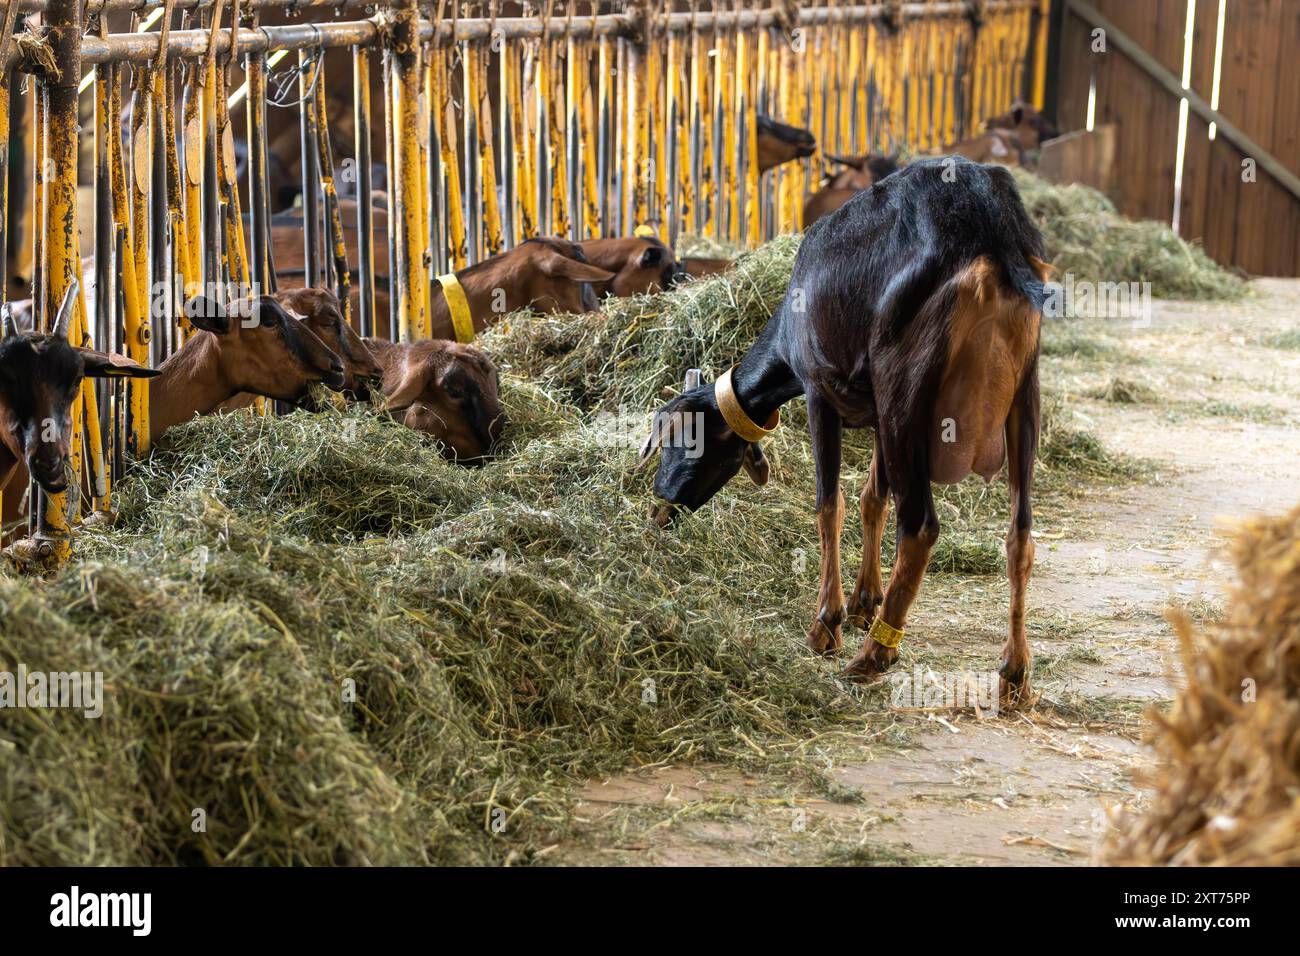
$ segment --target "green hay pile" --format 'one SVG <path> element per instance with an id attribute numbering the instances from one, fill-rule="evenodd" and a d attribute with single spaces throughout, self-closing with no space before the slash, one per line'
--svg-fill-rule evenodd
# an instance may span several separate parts
<path id="1" fill-rule="evenodd" d="M 537 320 L 519 318 L 486 342 L 503 356 L 510 443 L 504 458 L 476 470 L 449 465 L 426 439 L 362 408 L 273 418 L 215 415 L 184 426 L 118 487 L 119 525 L 78 536 L 74 565 L 48 582 L 0 575 L 0 669 L 103 671 L 106 713 L 95 721 L 67 709 L 0 712 L 0 864 L 386 864 L 532 861 L 566 826 L 565 793 L 575 782 L 628 765 L 699 758 L 752 766 L 796 758 L 809 740 L 828 733 L 888 733 L 894 724 L 882 692 L 852 690 L 803 647 L 816 590 L 818 545 L 812 518 L 814 468 L 798 407 L 767 444 L 772 481 L 762 490 L 738 477 L 706 508 L 664 535 L 645 521 L 652 473 L 635 467 L 636 451 L 662 386 L 679 383 L 684 366 L 724 369 L 747 346 L 783 295 L 797 241 L 786 238 L 746 257 L 736 272 L 663 295 L 612 304 L 608 315 Z M 1000 543 L 1008 518 L 1005 484 L 974 481 L 943 491 L 936 571 L 1001 575 Z M 1074 489 L 1110 457 L 1049 408 L 1040 470 L 1044 489 Z M 860 488 L 869 458 L 866 435 L 853 432 L 843 480 L 849 495 Z M 846 582 L 856 573 L 861 528 L 849 519 L 843 543 Z"/>
<path id="2" fill-rule="evenodd" d="M 1132 221 L 1118 214 L 1112 202 L 1103 193 L 1083 185 L 1056 186 L 1026 171 L 1013 169 L 1025 206 L 1043 234 L 1049 261 L 1056 267 L 1058 278 L 1070 273 L 1076 281 L 1111 282 L 1150 282 L 1153 295 L 1159 298 L 1229 301 L 1240 299 L 1246 292 L 1246 282 L 1210 259 L 1200 247 L 1183 241 L 1166 225 L 1153 221 Z"/>
<path id="3" fill-rule="evenodd" d="M 108 688 L 103 719 L 66 711 L 8 711 L 0 739 L 0 863 L 348 863 L 497 862 L 538 849 L 561 818 L 562 785 L 628 763 L 690 757 L 759 762 L 817 732 L 889 722 L 878 695 L 859 701 L 801 646 L 816 575 L 816 538 L 803 500 L 752 501 L 757 493 L 737 482 L 712 509 L 664 536 L 643 521 L 647 477 L 632 470 L 634 453 L 590 426 L 572 427 L 557 439 L 525 436 L 550 423 L 527 418 L 537 394 L 511 389 L 523 445 L 512 460 L 473 471 L 448 464 L 419 436 L 363 410 L 264 420 L 214 416 L 178 430 L 172 450 L 156 455 L 123 484 L 119 528 L 78 538 L 78 564 L 50 583 L 0 578 L 0 663 L 37 670 L 103 670 Z M 195 808 L 207 812 L 207 833 L 191 832 Z M 494 809 L 504 813 L 505 833 L 493 833 Z M 355 704 L 342 699 L 349 679 L 355 682 Z"/>

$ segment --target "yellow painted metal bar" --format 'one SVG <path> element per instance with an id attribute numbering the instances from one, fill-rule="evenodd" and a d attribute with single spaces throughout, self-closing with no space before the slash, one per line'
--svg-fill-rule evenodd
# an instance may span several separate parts
<path id="1" fill-rule="evenodd" d="M 657 226 L 658 235 L 661 241 L 667 241 L 669 236 L 667 216 L 669 189 L 671 185 L 668 176 L 668 154 L 670 114 L 667 108 L 669 88 L 671 81 L 665 70 L 665 43 L 657 36 L 651 44 L 647 84 L 649 93 L 651 125 L 653 132 L 653 157 L 652 176 L 648 186 L 653 201 L 650 218 Z"/>
<path id="2" fill-rule="evenodd" d="M 394 41 L 395 71 L 394 93 L 395 153 L 397 164 L 395 174 L 397 193 L 393 211 L 398 230 L 397 234 L 398 264 L 402 278 L 398 309 L 399 338 L 405 342 L 428 337 L 430 291 L 422 254 L 427 244 L 426 222 L 423 215 L 423 171 L 420 160 L 419 125 L 422 119 L 420 108 L 421 48 L 418 39 L 418 11 L 414 0 L 405 0 L 395 12 Z M 454 120 L 444 124 L 454 128 Z M 462 225 L 461 244 L 465 240 Z M 445 120 L 452 114 L 448 109 Z"/>
<path id="3" fill-rule="evenodd" d="M 746 210 L 742 205 L 741 183 L 747 179 L 744 161 L 748 155 L 747 142 L 742 142 L 737 128 L 750 107 L 748 100 L 747 81 L 751 66 L 747 38 L 743 31 L 737 30 L 735 37 L 735 56 L 731 90 L 731 100 L 728 106 L 726 128 L 728 135 L 728 148 L 727 155 L 732 164 L 728 171 L 729 221 L 729 238 L 734 242 L 747 242 Z"/>
<path id="4" fill-rule="evenodd" d="M 703 194 L 709 197 L 707 232 L 716 239 L 725 239 L 725 213 L 723 207 L 723 197 L 727 195 L 725 174 L 722 159 L 726 152 L 726 140 L 718 127 L 718 118 L 730 115 L 726 105 L 725 46 L 715 28 L 713 46 L 711 52 L 712 62 L 710 100 L 706 160 L 711 168 L 711 173 L 704 183 Z"/>
<path id="5" fill-rule="evenodd" d="M 707 228 L 709 209 L 712 203 L 709 187 L 710 178 L 711 152 L 708 146 L 709 140 L 707 69 L 704 39 L 700 33 L 692 31 L 690 49 L 688 130 L 690 141 L 693 145 L 688 181 L 690 185 L 688 198 L 684 201 L 683 216 L 683 231 L 690 235 L 702 234 Z"/>
<path id="6" fill-rule="evenodd" d="M 41 160 L 50 176 L 45 197 L 46 205 L 45 316 L 52 323 L 74 281 L 80 282 L 77 219 L 78 134 L 78 88 L 81 78 L 81 14 L 78 0 L 55 0 L 49 5 L 47 39 L 61 68 L 58 76 L 43 79 L 47 107 L 45 147 Z M 41 557 L 46 566 L 59 566 L 71 556 L 70 521 L 67 492 L 45 495 L 43 518 L 37 533 Z M 72 447 L 73 481 L 79 481 L 82 450 L 82 394 L 72 404 Z M 69 333 L 75 333 L 75 320 L 69 323 Z"/>
<path id="7" fill-rule="evenodd" d="M 616 161 L 617 123 L 615 116 L 618 97 L 613 95 L 614 85 L 611 81 L 614 65 L 613 39 L 604 35 L 598 42 L 598 71 L 596 97 L 598 114 L 596 118 L 597 126 L 596 144 L 598 152 L 595 160 L 597 169 L 597 198 L 600 220 L 600 231 L 594 234 L 600 235 L 612 229 L 616 201 L 611 194 L 612 164 Z"/>
<path id="8" fill-rule="evenodd" d="M 784 66 L 780 74 L 780 99 L 783 118 L 790 117 L 787 121 L 803 126 L 804 116 L 802 90 L 799 81 L 803 59 L 808 55 L 806 51 L 797 51 L 787 42 L 783 44 L 782 55 Z M 801 226 L 803 194 L 802 185 L 803 163 L 781 166 L 780 195 L 779 199 L 781 230 L 786 231 L 797 231 Z"/>
<path id="9" fill-rule="evenodd" d="M 198 290 L 201 276 L 197 250 L 191 241 L 191 233 L 186 224 L 183 210 L 184 200 L 184 188 L 176 144 L 176 129 L 175 112 L 171 107 L 175 100 L 175 68 L 168 68 L 165 80 L 164 93 L 168 107 L 164 112 L 165 120 L 164 147 L 166 151 L 167 182 L 165 186 L 172 232 L 177 248 L 177 264 L 181 274 L 183 290 L 182 298 L 187 299 Z M 178 318 L 179 341 L 183 343 L 193 332 L 192 324 L 181 314 Z"/>
<path id="10" fill-rule="evenodd" d="M 484 242 L 487 255 L 495 255 L 501 252 L 504 246 L 501 211 L 497 190 L 494 132 L 495 128 L 487 80 L 487 51 L 480 47 L 474 47 L 479 92 L 477 105 L 478 115 L 480 178 L 483 195 L 484 215 Z"/>
<path id="11" fill-rule="evenodd" d="M 557 88 L 559 75 L 556 62 L 559 43 L 552 41 L 544 46 L 540 58 L 545 70 L 539 75 L 538 87 L 548 112 L 549 179 L 550 185 L 550 233 L 567 237 L 570 231 L 567 190 L 568 186 L 566 155 L 566 101 Z"/>
<path id="12" fill-rule="evenodd" d="M 522 96 L 522 87 L 531 63 L 533 44 L 511 44 L 501 51 L 508 63 L 507 70 L 509 77 L 507 94 L 510 98 L 513 127 L 513 144 L 512 159 L 520 225 L 520 239 L 532 238 L 539 234 L 539 227 L 534 158 L 534 126 L 530 123 L 528 110 L 531 98 Z M 522 49 L 521 62 L 517 66 L 514 54 L 515 49 Z"/>
<path id="13" fill-rule="evenodd" d="M 762 242 L 761 217 L 760 179 L 758 166 L 757 115 L 758 74 L 765 54 L 758 37 L 748 37 L 744 47 L 749 62 L 746 69 L 738 71 L 738 91 L 745 95 L 745 101 L 738 111 L 737 121 L 743 119 L 746 138 L 742 145 L 744 152 L 745 193 L 744 240 L 748 246 L 754 247 Z"/>
<path id="14" fill-rule="evenodd" d="M 598 178 L 598 119 L 593 90 L 591 85 L 589 64 L 599 57 L 594 41 L 590 41 L 582 47 L 581 68 L 577 71 L 581 88 L 580 109 L 580 151 L 583 174 L 582 205 L 582 217 L 585 236 L 590 238 L 601 236 L 600 213 L 600 198 Z"/>
<path id="15" fill-rule="evenodd" d="M 114 227 L 123 232 L 122 255 L 119 265 L 124 304 L 123 339 L 128 356 L 142 364 L 147 364 L 150 332 L 147 316 L 147 299 L 143 296 L 133 252 L 133 237 L 135 226 L 128 204 L 126 158 L 122 136 L 122 107 L 120 86 L 114 83 L 110 96 L 111 138 L 109 153 L 113 186 Z M 128 414 L 124 418 L 126 433 L 122 439 L 122 448 L 133 457 L 142 457 L 150 448 L 149 405 L 149 379 L 129 378 L 126 383 L 126 402 Z"/>
<path id="16" fill-rule="evenodd" d="M 317 76 L 314 95 L 319 132 L 318 141 L 319 164 L 324 202 L 324 213 L 328 220 L 327 234 L 337 285 L 335 290 L 341 303 L 345 321 L 351 322 L 351 279 L 341 213 L 336 186 L 328 118 L 325 77 L 323 73 Z M 243 250 L 242 216 L 235 215 L 238 228 L 236 238 L 241 254 Z M 238 189 L 231 188 L 232 198 L 238 214 Z M 244 269 L 245 282 L 249 281 L 248 270 Z M 325 63 L 321 62 L 316 67 L 323 71 Z"/>
<path id="17" fill-rule="evenodd" d="M 182 180 L 183 213 L 181 225 L 186 235 L 186 244 L 189 250 L 197 281 L 202 282 L 202 185 L 205 144 L 205 131 L 201 109 L 203 95 L 199 70 L 196 65 L 189 68 L 182 93 L 182 119 L 184 135 L 184 176 Z M 249 102 L 253 102 L 251 88 Z"/>
<path id="18" fill-rule="evenodd" d="M 1051 0 L 1039 0 L 1037 16 L 1033 86 L 1033 105 L 1040 110 L 1045 108 L 1045 94 L 1049 17 Z"/>
<path id="19" fill-rule="evenodd" d="M 438 63 L 434 75 L 441 78 L 438 83 L 440 134 L 447 214 L 448 258 L 453 271 L 464 268 L 467 263 L 467 243 L 458 160 L 458 134 L 452 102 L 446 48 L 440 48 L 433 51 Z M 529 210 L 524 206 L 525 222 Z M 521 195 L 525 188 L 521 182 Z"/>
<path id="20" fill-rule="evenodd" d="M 481 187 L 481 159 L 477 109 L 480 76 L 477 66 L 477 48 L 475 44 L 466 43 L 458 47 L 461 81 L 462 130 L 465 180 L 462 185 L 467 203 L 465 212 L 467 232 L 467 254 L 471 260 L 477 262 L 482 258 L 482 218 L 483 204 L 481 195 L 474 195 L 477 187 Z"/>
<path id="21" fill-rule="evenodd" d="M 646 224 L 650 218 L 650 190 L 655 174 L 650 153 L 649 134 L 650 130 L 649 73 L 651 69 L 646 49 L 633 44 L 628 44 L 628 65 L 630 96 L 628 106 L 631 135 L 629 144 L 631 161 L 626 176 L 631 179 L 632 219 L 627 232 Z"/>
<path id="22" fill-rule="evenodd" d="M 725 202 L 724 211 L 725 222 L 723 236 L 733 244 L 740 239 L 740 216 L 737 180 L 738 139 L 735 120 L 737 115 L 734 61 L 737 55 L 743 52 L 743 38 L 737 36 L 733 42 L 722 42 L 717 45 L 719 70 L 717 81 L 721 88 L 720 92 L 722 129 L 722 160 L 718 185 Z"/>
<path id="23" fill-rule="evenodd" d="M 919 48 L 923 42 L 923 21 L 908 20 L 904 29 L 904 55 L 905 74 L 907 78 L 906 91 L 906 125 L 905 136 L 908 143 L 912 144 L 917 143 L 920 129 L 919 62 Z"/>
<path id="24" fill-rule="evenodd" d="M 135 223 L 131 236 L 132 245 L 130 249 L 135 261 L 135 273 L 142 301 L 149 302 L 148 223 L 148 202 L 153 163 L 153 116 L 156 111 L 153 102 L 153 83 L 148 71 L 136 70 L 132 85 L 132 99 L 130 177 L 131 215 Z"/>
<path id="25" fill-rule="evenodd" d="M 110 480 L 106 466 L 98 404 L 92 379 L 83 378 L 78 399 L 85 425 L 86 454 L 93 509 L 100 512 L 111 512 Z M 82 346 L 95 346 L 88 331 L 85 283 L 78 290 L 75 325 L 77 329 L 76 336 L 69 339 Z M 80 466 L 74 462 L 73 475 L 80 475 Z"/>
<path id="26" fill-rule="evenodd" d="M 231 280 L 247 290 L 251 285 L 251 273 L 236 182 L 236 170 L 233 141 L 228 105 L 227 74 L 224 68 L 216 72 L 216 86 L 214 97 L 216 112 L 218 153 L 220 160 L 217 172 L 220 195 L 227 205 L 225 240 Z M 328 195 L 334 188 L 332 172 L 328 164 L 322 164 L 321 173 Z M 323 99 L 323 77 L 318 79 L 317 86 L 321 99 Z M 324 125 L 324 114 L 318 114 L 318 121 Z"/>

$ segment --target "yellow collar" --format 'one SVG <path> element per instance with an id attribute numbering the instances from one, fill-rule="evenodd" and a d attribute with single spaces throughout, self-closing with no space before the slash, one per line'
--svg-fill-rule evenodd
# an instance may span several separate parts
<path id="1" fill-rule="evenodd" d="M 773 432 L 780 424 L 780 411 L 775 409 L 766 424 L 761 426 L 751 420 L 741 407 L 734 391 L 731 380 L 735 365 L 715 382 L 715 396 L 725 421 L 743 440 L 753 443 L 759 441 Z"/>
<path id="2" fill-rule="evenodd" d="M 448 273 L 437 277 L 442 287 L 450 312 L 457 342 L 464 344 L 472 342 L 476 336 L 468 301 L 464 290 L 454 273 Z"/>

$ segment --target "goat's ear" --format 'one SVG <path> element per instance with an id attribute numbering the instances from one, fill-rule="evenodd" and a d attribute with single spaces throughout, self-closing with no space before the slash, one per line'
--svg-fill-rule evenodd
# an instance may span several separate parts
<path id="1" fill-rule="evenodd" d="M 198 294 L 186 302 L 184 308 L 185 315 L 195 327 L 219 335 L 226 335 L 233 325 L 226 309 L 215 299 Z"/>
<path id="2" fill-rule="evenodd" d="M 834 163 L 858 170 L 861 170 L 868 156 L 852 157 L 847 157 L 830 154 L 825 154 L 825 159 Z"/>
<path id="3" fill-rule="evenodd" d="M 686 372 L 683 389 L 683 393 L 699 387 L 703 384 L 703 378 L 702 371 L 697 368 L 692 368 Z"/>
<path id="4" fill-rule="evenodd" d="M 408 364 L 404 367 L 402 376 L 393 390 L 386 394 L 386 406 L 391 409 L 400 409 L 408 407 L 417 401 L 429 383 L 432 371 L 426 363 Z"/>
<path id="5" fill-rule="evenodd" d="M 652 421 L 650 432 L 642 445 L 638 462 L 638 467 L 644 467 L 662 446 L 663 441 L 669 438 L 675 421 L 675 416 L 666 416 L 661 412 L 656 413 Z"/>
<path id="6" fill-rule="evenodd" d="M 614 273 L 603 270 L 589 264 L 570 259 L 557 253 L 553 253 L 544 257 L 541 263 L 542 272 L 551 278 L 563 278 L 579 282 L 605 282 L 614 278 Z"/>
<path id="7" fill-rule="evenodd" d="M 661 266 L 665 260 L 664 254 L 665 250 L 657 244 L 650 244 L 643 252 L 639 261 L 639 267 L 645 269 L 655 268 Z"/>
<path id="8" fill-rule="evenodd" d="M 1031 255 L 1029 259 L 1031 266 L 1042 282 L 1048 282 L 1056 274 L 1056 269 L 1053 265 Z"/>
<path id="9" fill-rule="evenodd" d="M 160 370 L 141 366 L 128 357 L 112 353 L 107 353 L 86 348 L 76 347 L 75 351 L 82 357 L 85 376 L 93 378 L 150 378 L 160 374 Z"/>
<path id="10" fill-rule="evenodd" d="M 763 486 L 768 482 L 770 475 L 770 466 L 760 446 L 756 443 L 749 443 L 746 448 L 742 462 L 742 466 L 746 473 L 756 485 Z"/>

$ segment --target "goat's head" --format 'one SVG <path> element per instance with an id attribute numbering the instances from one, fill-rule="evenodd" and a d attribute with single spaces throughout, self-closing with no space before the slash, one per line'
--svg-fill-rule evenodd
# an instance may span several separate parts
<path id="1" fill-rule="evenodd" d="M 185 314 L 196 328 L 211 336 L 211 344 L 217 349 L 219 366 L 234 389 L 296 404 L 306 396 L 311 385 L 318 382 L 335 389 L 343 387 L 345 376 L 343 362 L 310 328 L 293 316 L 271 295 L 262 295 L 236 301 L 225 307 L 211 299 L 199 295 L 186 304 Z"/>
<path id="2" fill-rule="evenodd" d="M 662 503 L 652 506 L 651 517 L 661 527 L 666 527 L 681 507 L 693 511 L 704 506 L 742 467 L 757 485 L 766 484 L 769 474 L 769 465 L 759 445 L 742 439 L 726 422 L 720 410 L 712 383 L 704 384 L 699 370 L 693 369 L 687 373 L 683 393 L 670 400 L 656 415 L 651 431 L 641 450 L 640 461 L 646 464 L 658 450 L 661 454 L 653 490 Z"/>
<path id="3" fill-rule="evenodd" d="M 1023 100 L 1016 100 L 1006 113 L 990 118 L 985 123 L 985 130 L 1006 129 L 1015 132 L 1025 150 L 1037 150 L 1044 141 L 1058 137 L 1061 133 L 1054 123 L 1029 103 Z"/>
<path id="4" fill-rule="evenodd" d="M 816 139 L 809 130 L 795 127 L 779 122 L 763 114 L 756 114 L 757 132 L 758 164 L 760 173 L 789 161 L 814 155 L 816 149 Z"/>
<path id="5" fill-rule="evenodd" d="M 637 236 L 636 237 L 588 240 L 579 244 L 590 263 L 613 272 L 613 279 L 596 285 L 597 294 L 621 297 L 662 291 L 672 286 L 682 274 L 672 250 L 657 238 Z"/>
<path id="6" fill-rule="evenodd" d="M 441 440 L 448 457 L 467 464 L 482 464 L 505 428 L 506 419 L 499 400 L 499 373 L 490 358 L 478 347 L 445 340 L 434 340 L 414 343 L 404 348 L 402 359 L 390 366 L 384 380 L 387 408 L 399 415 L 406 426 Z"/>
<path id="7" fill-rule="evenodd" d="M 65 334 L 69 307 L 62 310 L 50 335 L 21 332 L 5 304 L 3 320 L 4 332 L 0 344 L 0 440 L 16 457 L 24 459 L 31 475 L 48 494 L 66 491 L 72 433 L 71 408 L 84 377 L 146 378 L 159 374 L 157 370 L 145 368 L 124 357 L 69 345 Z"/>
<path id="8" fill-rule="evenodd" d="M 853 157 L 826 154 L 825 159 L 844 167 L 830 175 L 827 184 L 828 188 L 864 190 L 885 177 L 898 170 L 900 166 L 898 154 L 889 155 L 868 153 Z"/>
<path id="9" fill-rule="evenodd" d="M 590 264 L 580 246 L 570 241 L 552 237 L 539 237 L 525 241 L 497 258 L 505 268 L 515 295 L 523 304 L 544 312 L 590 312 L 599 309 L 599 301 L 592 284 L 608 282 L 614 277 L 613 273 Z"/>
<path id="10" fill-rule="evenodd" d="M 383 371 L 360 337 L 345 319 L 339 299 L 333 292 L 322 288 L 297 288 L 276 293 L 274 299 L 301 318 L 302 323 L 317 336 L 326 347 L 341 359 L 344 370 L 344 379 L 341 388 L 360 396 L 366 394 L 371 386 L 382 380 Z"/>

